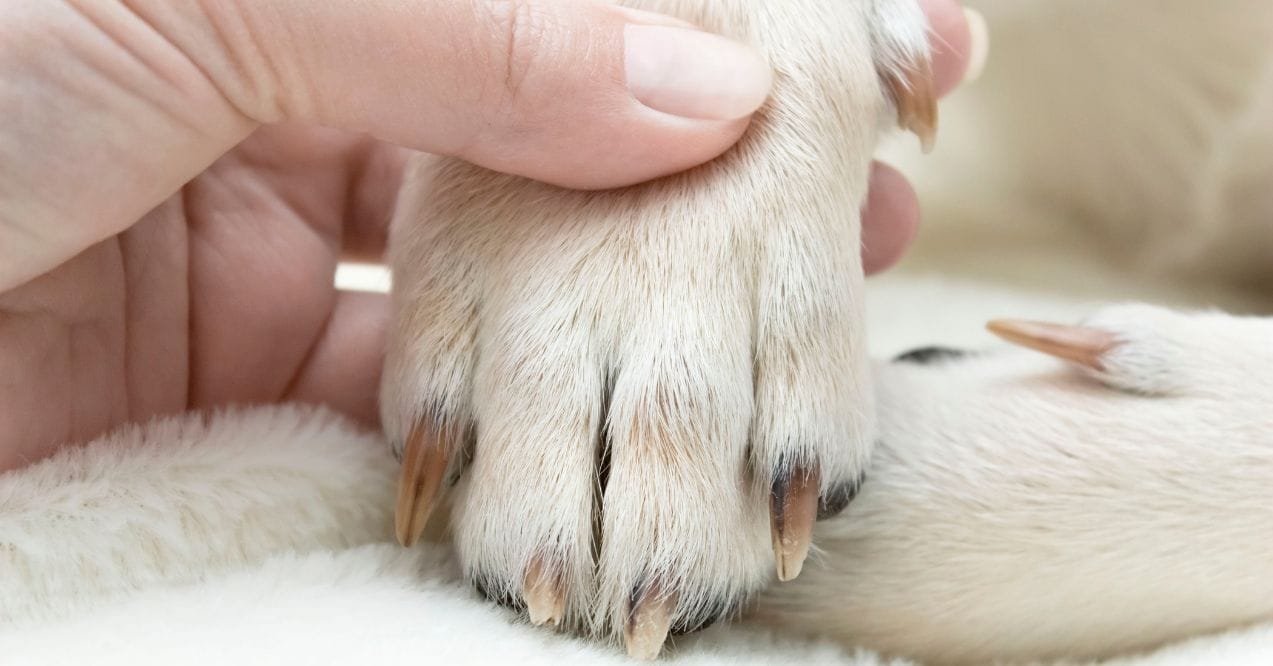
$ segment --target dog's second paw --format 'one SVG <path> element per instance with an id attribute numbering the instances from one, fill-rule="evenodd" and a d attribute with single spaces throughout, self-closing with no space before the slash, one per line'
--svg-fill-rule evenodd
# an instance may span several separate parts
<path id="1" fill-rule="evenodd" d="M 1075 325 L 1017 321 L 992 321 L 989 329 L 1010 341 L 1068 360 L 1110 387 L 1147 395 L 1187 397 L 1217 397 L 1235 390 L 1273 392 L 1273 319 L 1254 317 L 1241 317 L 1218 312 L 1182 312 L 1143 303 L 1106 307 Z"/>

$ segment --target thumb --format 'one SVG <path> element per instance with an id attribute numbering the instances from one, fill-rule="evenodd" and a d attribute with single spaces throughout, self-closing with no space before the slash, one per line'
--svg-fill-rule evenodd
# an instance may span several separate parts
<path id="1" fill-rule="evenodd" d="M 714 158 L 737 140 L 772 85 L 770 68 L 750 49 L 672 19 L 591 0 L 411 0 L 202 2 L 198 0 L 136 0 L 126 3 L 26 3 L 0 0 L 0 9 L 17 13 L 0 24 L 0 151 L 0 290 L 14 286 L 133 224 L 264 122 L 302 121 L 358 132 L 419 150 L 462 157 L 487 167 L 566 186 L 592 188 L 625 185 L 687 168 Z"/>
<path id="2" fill-rule="evenodd" d="M 318 3 L 311 0 L 278 0 L 248 3 L 203 3 L 206 34 L 189 31 L 182 46 L 222 87 L 240 109 L 259 121 L 304 120 L 371 134 L 379 138 L 426 151 L 459 156 L 488 167 L 572 187 L 591 188 L 625 185 L 690 167 L 716 157 L 739 138 L 749 115 L 766 99 L 771 83 L 770 69 L 752 50 L 670 18 L 589 0 L 380 0 Z M 154 0 L 155 12 L 178 18 L 177 2 Z"/>

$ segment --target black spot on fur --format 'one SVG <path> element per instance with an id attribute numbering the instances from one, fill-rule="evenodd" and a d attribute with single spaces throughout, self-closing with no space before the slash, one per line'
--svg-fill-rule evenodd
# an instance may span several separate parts
<path id="1" fill-rule="evenodd" d="M 970 355 L 970 351 L 938 346 L 928 346 L 911 350 L 893 357 L 892 362 L 925 365 L 940 363 L 960 359 Z"/>
<path id="2" fill-rule="evenodd" d="M 522 613 L 525 609 L 525 605 L 520 596 L 509 592 L 494 593 L 490 590 L 494 588 L 481 577 L 477 577 L 472 580 L 472 583 L 477 592 L 487 599 L 503 607 Z"/>
<path id="3" fill-rule="evenodd" d="M 729 602 L 722 598 L 692 611 L 682 618 L 673 623 L 668 633 L 673 636 L 678 636 L 696 632 L 711 626 L 724 619 L 737 613 L 738 604 Z"/>

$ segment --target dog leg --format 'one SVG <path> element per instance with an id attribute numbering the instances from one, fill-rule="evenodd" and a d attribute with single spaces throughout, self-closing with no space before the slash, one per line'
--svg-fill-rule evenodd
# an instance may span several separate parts
<path id="1" fill-rule="evenodd" d="M 812 560 L 799 580 L 767 591 L 755 621 L 838 638 L 844 642 L 939 664 L 1106 657 L 1273 617 L 1273 564 L 1267 555 L 1273 528 L 1273 319 L 1235 317 L 1218 313 L 1180 313 L 1144 305 L 1107 307 L 1077 326 L 1001 325 L 1013 338 L 1064 360 L 1020 349 L 907 354 L 875 371 L 880 405 L 880 443 L 860 495 L 839 518 L 822 523 L 816 538 L 825 555 Z"/>

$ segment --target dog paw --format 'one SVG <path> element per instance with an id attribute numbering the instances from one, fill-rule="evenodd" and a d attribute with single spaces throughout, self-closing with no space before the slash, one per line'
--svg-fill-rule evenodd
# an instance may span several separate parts
<path id="1" fill-rule="evenodd" d="M 989 330 L 1012 342 L 1066 360 L 1107 385 L 1125 391 L 1147 395 L 1203 397 L 1224 394 L 1252 382 L 1273 386 L 1268 370 L 1273 370 L 1273 320 L 1257 317 L 1241 317 L 1218 312 L 1183 312 L 1145 304 L 1129 304 L 1104 308 L 1075 325 L 1009 320 L 991 322 Z"/>
<path id="2" fill-rule="evenodd" d="M 454 482 L 452 535 L 465 572 L 488 597 L 525 610 L 531 621 L 622 638 L 632 655 L 655 656 L 669 633 L 689 631 L 730 615 L 776 573 L 782 581 L 796 577 L 805 561 L 816 516 L 842 509 L 866 463 L 873 434 L 852 280 L 832 268 L 858 251 L 849 238 L 811 228 L 803 246 L 779 248 L 783 240 L 733 225 L 744 248 L 717 246 L 719 192 L 705 199 L 664 185 L 627 193 L 593 224 L 548 227 L 550 211 L 588 194 L 526 190 L 542 187 L 453 165 L 445 179 L 501 178 L 499 186 L 543 202 L 519 234 L 512 228 L 528 209 L 508 210 L 499 236 L 486 236 L 475 219 L 452 227 L 411 260 L 398 262 L 398 321 L 391 336 L 382 396 L 384 425 L 403 458 L 397 531 L 404 544 L 415 540 L 442 493 Z M 657 223 L 659 202 L 670 198 L 693 204 L 704 232 L 691 231 L 694 221 L 673 220 L 649 234 L 612 232 Z M 732 210 L 729 225 L 743 218 Z"/>
<path id="3" fill-rule="evenodd" d="M 773 577 L 795 579 L 809 551 L 814 521 L 843 509 L 855 492 L 873 442 L 873 403 L 861 318 L 860 210 L 877 133 L 889 115 L 930 139 L 934 109 L 926 61 L 922 17 L 908 0 L 826 6 L 802 0 L 797 6 L 714 7 L 705 16 L 740 12 L 708 29 L 760 34 L 789 46 L 770 48 L 778 71 L 773 98 L 735 150 L 693 171 L 617 192 L 568 192 L 452 161 L 419 165 L 409 174 L 393 228 L 394 310 L 381 396 L 383 424 L 403 463 L 398 500 L 398 538 L 414 542 L 445 492 L 452 494 L 451 533 L 465 573 L 487 597 L 526 612 L 531 621 L 621 639 L 633 656 L 655 657 L 669 634 L 691 631 L 732 614 Z M 904 35 L 876 35 L 875 24 L 911 30 Z M 882 18 L 871 14 L 883 6 L 897 10 Z"/>

